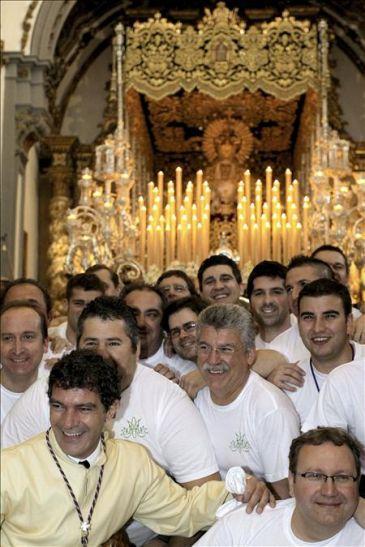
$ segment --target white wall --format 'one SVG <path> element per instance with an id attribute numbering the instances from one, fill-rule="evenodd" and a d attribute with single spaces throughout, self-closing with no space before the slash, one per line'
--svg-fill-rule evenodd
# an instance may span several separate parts
<path id="1" fill-rule="evenodd" d="M 0 22 L 1 38 L 4 42 L 4 51 L 21 51 L 21 40 L 23 33 L 22 24 L 27 12 L 27 10 L 32 1 L 29 0 L 1 0 L 0 4 L 1 24 Z M 30 49 L 31 35 L 32 29 L 41 5 L 43 1 L 40 1 L 32 13 L 32 17 L 27 21 L 31 26 L 28 35 L 28 39 L 24 53 L 29 55 Z"/>

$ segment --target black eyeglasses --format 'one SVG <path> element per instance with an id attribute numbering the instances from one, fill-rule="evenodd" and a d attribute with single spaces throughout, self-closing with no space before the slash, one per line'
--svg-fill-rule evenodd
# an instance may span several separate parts
<path id="1" fill-rule="evenodd" d="M 190 333 L 194 331 L 195 330 L 197 326 L 197 322 L 193 321 L 189 321 L 191 322 L 184 323 L 180 329 L 180 327 L 176 327 L 170 330 L 170 334 L 172 338 L 177 338 L 183 330 L 186 333 Z"/>
<path id="2" fill-rule="evenodd" d="M 357 481 L 358 477 L 355 477 L 351 475 L 345 474 L 325 475 L 327 474 L 316 472 L 306 472 L 302 473 L 295 473 L 295 475 L 303 478 L 308 481 L 316 483 L 326 483 L 328 479 L 331 479 L 333 483 L 340 485 L 346 485 Z"/>

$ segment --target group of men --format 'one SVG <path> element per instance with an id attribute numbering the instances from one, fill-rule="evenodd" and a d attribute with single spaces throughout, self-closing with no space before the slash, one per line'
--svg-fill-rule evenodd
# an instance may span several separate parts
<path id="1" fill-rule="evenodd" d="M 232 466 L 242 467 L 249 477 L 243 499 L 247 506 L 219 520 L 199 541 L 199 545 L 297 545 L 299 541 L 333 545 L 362 545 L 364 538 L 364 506 L 359 500 L 359 488 L 364 496 L 365 457 L 360 443 L 365 444 L 365 353 L 364 316 L 353 308 L 347 284 L 348 264 L 341 250 L 325 245 L 309 257 L 294 257 L 288 266 L 265 260 L 254 267 L 247 281 L 245 301 L 241 274 L 235 262 L 223 255 L 210 256 L 198 270 L 198 289 L 186 274 L 178 270 L 165 271 L 154 287 L 141 282 L 120 287 L 117 275 L 101 264 L 71 278 L 66 287 L 67 319 L 46 331 L 52 317 L 49 295 L 35 280 L 20 279 L 8 284 L 1 298 L 1 411 L 4 472 L 2 488 L 2 537 L 4 545 L 100 545 L 125 525 L 130 543 L 137 545 L 191 545 L 215 519 L 215 511 L 229 496 L 221 480 Z M 278 506 L 262 510 L 266 503 L 274 505 L 273 494 Z M 256 507 L 256 515 L 242 514 Z"/>

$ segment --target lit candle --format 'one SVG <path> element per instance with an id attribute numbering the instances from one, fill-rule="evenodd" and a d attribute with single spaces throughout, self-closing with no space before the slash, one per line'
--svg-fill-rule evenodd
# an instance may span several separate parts
<path id="1" fill-rule="evenodd" d="M 139 217 L 140 223 L 139 221 L 140 235 L 140 262 L 143 266 L 145 262 L 145 256 L 146 248 L 145 250 L 146 242 L 146 208 L 144 205 L 140 205 L 139 213 Z"/>
<path id="2" fill-rule="evenodd" d="M 182 168 L 177 166 L 176 171 L 176 199 L 177 211 L 180 211 L 180 208 L 182 204 Z"/>
<path id="3" fill-rule="evenodd" d="M 292 184 L 293 188 L 293 200 L 295 204 L 297 209 L 299 210 L 299 183 L 297 179 L 295 179 Z"/>
<path id="4" fill-rule="evenodd" d="M 152 212 L 153 202 L 153 194 L 154 184 L 151 180 L 151 182 L 149 182 L 147 186 L 148 190 L 148 212 L 149 216 Z"/>
<path id="5" fill-rule="evenodd" d="M 202 170 L 198 170 L 196 174 L 196 195 L 195 200 L 196 198 L 196 203 L 199 203 L 200 198 L 202 191 L 203 176 L 203 172 Z"/>
<path id="6" fill-rule="evenodd" d="M 286 223 L 287 219 L 286 214 L 282 212 L 281 219 L 281 233 L 282 245 L 283 259 L 283 263 L 286 265 L 288 261 L 287 239 Z"/>
<path id="7" fill-rule="evenodd" d="M 163 193 L 164 177 L 164 173 L 161 171 L 159 171 L 157 176 L 158 178 L 158 193 L 160 200 L 160 214 L 161 214 L 163 207 Z"/>
<path id="8" fill-rule="evenodd" d="M 271 210 L 272 190 L 272 168 L 268 165 L 265 172 L 266 178 L 265 183 L 266 181 L 266 202 L 268 205 L 268 218 L 270 218 Z"/>
<path id="9" fill-rule="evenodd" d="M 289 188 L 291 184 L 292 176 L 291 170 L 287 168 L 285 171 L 285 181 L 286 199 L 289 194 Z"/>
<path id="10" fill-rule="evenodd" d="M 250 187 L 251 182 L 250 179 L 250 170 L 247 169 L 244 173 L 244 185 L 245 193 L 247 200 L 248 204 L 252 203 L 251 202 Z"/>
<path id="11" fill-rule="evenodd" d="M 147 246 L 148 250 L 147 255 L 147 269 L 149 269 L 154 263 L 154 258 L 153 254 L 154 250 L 153 239 L 153 233 L 152 226 L 148 223 L 147 230 Z"/>
<path id="12" fill-rule="evenodd" d="M 308 221 L 309 201 L 309 197 L 305 195 L 303 202 L 303 250 L 304 254 L 307 254 L 309 250 L 309 246 L 308 227 Z"/>

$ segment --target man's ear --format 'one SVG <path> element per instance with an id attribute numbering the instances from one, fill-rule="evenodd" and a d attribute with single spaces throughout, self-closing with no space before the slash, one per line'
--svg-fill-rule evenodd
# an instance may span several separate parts
<path id="1" fill-rule="evenodd" d="M 120 405 L 120 401 L 117 399 L 116 399 L 108 410 L 106 414 L 106 422 L 114 420 L 116 416 L 118 409 Z"/>
<path id="2" fill-rule="evenodd" d="M 140 353 L 141 347 L 140 341 L 138 341 L 136 351 L 136 361 L 138 362 L 140 357 Z"/>
<path id="3" fill-rule="evenodd" d="M 247 352 L 247 361 L 249 366 L 251 367 L 254 363 L 256 359 L 256 349 L 254 348 L 248 351 Z"/>
<path id="4" fill-rule="evenodd" d="M 295 498 L 294 493 L 294 476 L 290 471 L 289 474 L 288 480 L 289 484 L 289 490 L 291 497 Z"/>
<path id="5" fill-rule="evenodd" d="M 244 282 L 243 284 L 242 281 L 239 285 L 240 289 L 240 296 L 243 296 L 245 288 Z"/>
<path id="6" fill-rule="evenodd" d="M 349 336 L 351 338 L 353 334 L 354 328 L 354 320 L 353 315 L 352 313 L 347 316 L 346 327 L 346 332 Z"/>

